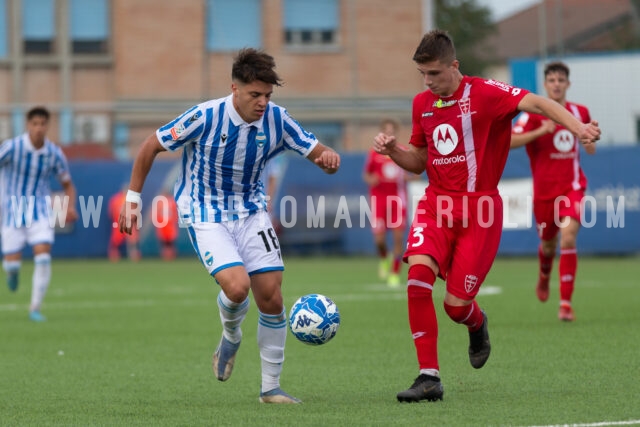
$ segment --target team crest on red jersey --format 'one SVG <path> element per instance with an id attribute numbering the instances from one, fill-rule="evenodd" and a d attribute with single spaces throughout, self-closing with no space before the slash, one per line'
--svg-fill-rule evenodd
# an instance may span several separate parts
<path id="1" fill-rule="evenodd" d="M 475 111 L 471 111 L 470 99 L 471 98 L 467 97 L 466 98 L 460 99 L 458 103 L 461 113 L 460 117 L 468 116 L 475 113 Z"/>
<path id="2" fill-rule="evenodd" d="M 465 278 L 465 289 L 467 293 L 471 293 L 476 287 L 478 283 L 478 277 L 474 275 L 466 275 Z"/>

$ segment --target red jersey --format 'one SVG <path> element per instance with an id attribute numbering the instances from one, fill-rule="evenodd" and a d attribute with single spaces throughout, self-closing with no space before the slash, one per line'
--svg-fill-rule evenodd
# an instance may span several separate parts
<path id="1" fill-rule="evenodd" d="M 413 127 L 410 143 L 417 147 L 427 147 L 428 153 L 426 168 L 429 184 L 439 190 L 453 193 L 495 191 L 504 169 L 510 148 L 511 122 L 518 113 L 517 105 L 529 91 L 497 81 L 474 77 L 464 76 L 456 92 L 449 97 L 441 97 L 428 90 L 417 95 L 413 102 Z"/>
<path id="2" fill-rule="evenodd" d="M 389 196 L 399 196 L 404 201 L 406 197 L 406 182 L 405 171 L 400 167 L 388 156 L 378 153 L 371 149 L 365 163 L 365 172 L 373 175 L 377 177 L 378 183 L 370 188 L 370 194 L 379 198 L 385 198 Z"/>
<path id="3" fill-rule="evenodd" d="M 533 177 L 534 199 L 541 200 L 552 200 L 561 195 L 565 195 L 572 190 L 586 190 L 587 181 L 579 162 L 579 142 L 571 132 L 561 125 L 557 124 L 554 132 L 545 134 L 526 145 Z M 524 113 L 518 118 L 512 133 L 519 134 L 531 131 L 541 126 L 542 121 L 548 119 L 540 114 Z M 566 102 L 566 108 L 579 120 L 584 123 L 589 123 L 591 119 L 588 109 L 582 105 Z"/>

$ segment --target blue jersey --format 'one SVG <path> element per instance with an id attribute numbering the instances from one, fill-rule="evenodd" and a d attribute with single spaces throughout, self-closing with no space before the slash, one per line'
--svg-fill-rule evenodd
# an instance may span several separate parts
<path id="1" fill-rule="evenodd" d="M 285 150 L 292 150 L 304 156 L 308 155 L 318 142 L 314 135 L 305 131 L 282 107 L 270 102 L 260 120 L 247 124 L 236 111 L 231 96 L 211 100 L 195 106 L 156 131 L 156 136 L 165 149 L 173 151 L 183 148 L 182 167 L 174 188 L 174 192 L 182 223 L 201 222 L 221 222 L 243 218 L 262 210 L 266 210 L 266 200 L 261 175 L 267 161 Z"/>
<path id="2" fill-rule="evenodd" d="M 7 226 L 21 223 L 22 219 L 16 220 L 15 215 L 22 213 L 23 218 L 30 218 L 35 221 L 48 218 L 51 201 L 46 198 L 51 195 L 50 184 L 50 178 L 55 177 L 62 183 L 70 181 L 70 177 L 68 165 L 65 155 L 59 147 L 49 140 L 45 140 L 44 145 L 40 149 L 35 149 L 27 133 L 6 141 L 0 145 L 0 165 L 2 176 L 2 216 L 3 224 Z"/>

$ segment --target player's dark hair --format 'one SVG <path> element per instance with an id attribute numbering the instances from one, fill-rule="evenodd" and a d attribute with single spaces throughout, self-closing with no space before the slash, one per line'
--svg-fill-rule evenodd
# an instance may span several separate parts
<path id="1" fill-rule="evenodd" d="M 394 129 L 395 132 L 399 129 L 400 125 L 398 121 L 392 118 L 385 118 L 381 120 L 380 125 L 380 129 L 383 130 L 387 125 L 391 125 Z"/>
<path id="2" fill-rule="evenodd" d="M 247 84 L 257 80 L 277 86 L 281 86 L 282 82 L 275 70 L 275 61 L 273 57 L 262 51 L 252 48 L 245 48 L 240 50 L 235 58 L 232 68 L 232 79 Z"/>
<path id="3" fill-rule="evenodd" d="M 456 51 L 453 41 L 445 31 L 436 29 L 425 34 L 422 39 L 414 54 L 413 59 L 416 63 L 421 64 L 438 60 L 442 63 L 451 64 L 456 58 Z"/>
<path id="4" fill-rule="evenodd" d="M 564 73 L 566 76 L 568 80 L 569 77 L 569 67 L 564 63 L 560 61 L 557 61 L 546 64 L 544 71 L 544 74 L 545 78 L 548 74 L 557 72 Z"/>
<path id="5" fill-rule="evenodd" d="M 35 117 L 44 117 L 47 122 L 50 118 L 50 113 L 47 108 L 46 108 L 42 106 L 32 107 L 27 113 L 26 116 L 27 121 L 28 121 Z"/>

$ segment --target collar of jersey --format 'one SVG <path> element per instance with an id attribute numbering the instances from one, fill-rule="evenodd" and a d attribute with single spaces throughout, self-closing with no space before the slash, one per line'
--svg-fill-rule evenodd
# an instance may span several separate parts
<path id="1" fill-rule="evenodd" d="M 232 122 L 235 126 L 247 125 L 245 126 L 254 126 L 259 130 L 263 129 L 262 128 L 263 119 L 264 115 L 259 119 L 251 123 L 245 122 L 242 118 L 237 112 L 233 104 L 233 95 L 231 94 L 226 98 L 225 103 L 228 107 L 227 111 Z M 269 107 L 267 105 L 267 110 Z"/>
<path id="2" fill-rule="evenodd" d="M 47 143 L 47 139 L 45 137 L 45 142 L 42 147 L 38 148 L 37 150 L 30 139 L 28 132 L 25 132 L 22 138 L 24 142 L 24 147 L 29 151 L 39 152 L 45 149 Z"/>

